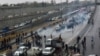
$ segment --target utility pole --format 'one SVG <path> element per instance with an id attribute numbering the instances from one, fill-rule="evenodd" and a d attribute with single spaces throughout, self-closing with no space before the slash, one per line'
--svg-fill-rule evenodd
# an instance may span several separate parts
<path id="1" fill-rule="evenodd" d="M 45 39 L 43 35 L 42 40 L 42 50 L 44 50 L 45 46 Z"/>
<path id="2" fill-rule="evenodd" d="M 69 4 L 68 6 L 69 0 L 66 0 L 67 6 L 67 14 L 69 10 Z"/>
<path id="3" fill-rule="evenodd" d="M 62 0 L 61 1 L 61 18 L 63 15 L 63 5 Z"/>
<path id="4" fill-rule="evenodd" d="M 79 0 L 76 0 L 76 6 L 78 9 L 79 4 Z"/>
<path id="5" fill-rule="evenodd" d="M 68 2 L 70 1 L 66 0 L 67 6 L 68 4 Z"/>

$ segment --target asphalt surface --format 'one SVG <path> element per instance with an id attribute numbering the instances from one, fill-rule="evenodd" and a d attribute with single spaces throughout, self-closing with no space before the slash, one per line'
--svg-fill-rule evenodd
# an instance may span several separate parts
<path id="1" fill-rule="evenodd" d="M 99 26 L 100 22 L 100 11 L 99 13 L 100 9 L 100 6 L 98 5 L 96 9 L 96 11 L 93 18 L 94 20 L 94 25 L 89 26 L 91 27 L 86 35 L 86 49 L 87 50 L 83 51 L 84 50 L 81 46 L 81 51 L 83 55 L 84 53 L 84 56 L 87 56 L 91 54 L 98 54 L 96 55 L 100 56 L 100 43 L 99 45 L 100 41 L 99 34 L 99 29 L 97 28 L 100 28 L 100 24 Z M 93 42 L 91 41 L 93 38 Z"/>

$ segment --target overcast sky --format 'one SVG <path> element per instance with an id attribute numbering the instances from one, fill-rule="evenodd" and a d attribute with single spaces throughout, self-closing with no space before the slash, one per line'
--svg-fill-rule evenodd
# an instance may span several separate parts
<path id="1" fill-rule="evenodd" d="M 26 2 L 31 2 L 35 1 L 40 2 L 46 1 L 47 2 L 51 2 L 51 0 L 0 0 L 0 4 L 6 4 L 4 3 L 9 4 L 13 4 Z M 67 0 L 54 0 L 58 3 L 62 1 L 65 2 Z M 73 1 L 75 0 L 69 0 L 69 2 Z"/>

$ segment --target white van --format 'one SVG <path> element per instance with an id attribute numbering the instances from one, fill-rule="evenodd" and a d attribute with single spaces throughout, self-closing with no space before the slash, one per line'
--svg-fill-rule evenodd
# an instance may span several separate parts
<path id="1" fill-rule="evenodd" d="M 6 54 L 0 54 L 0 56 L 6 56 Z"/>
<path id="2" fill-rule="evenodd" d="M 50 38 L 46 40 L 46 45 L 51 45 L 51 43 L 52 39 Z"/>

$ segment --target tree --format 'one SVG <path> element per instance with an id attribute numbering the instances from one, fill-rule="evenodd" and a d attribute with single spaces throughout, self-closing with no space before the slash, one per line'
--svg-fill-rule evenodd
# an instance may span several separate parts
<path id="1" fill-rule="evenodd" d="M 56 3 L 55 0 L 51 0 L 51 4 L 54 5 Z"/>
<path id="2" fill-rule="evenodd" d="M 34 7 L 38 7 L 40 5 L 35 1 L 34 0 L 33 5 Z"/>
<path id="3" fill-rule="evenodd" d="M 6 4 L 1 5 L 7 7 L 10 5 Z"/>

